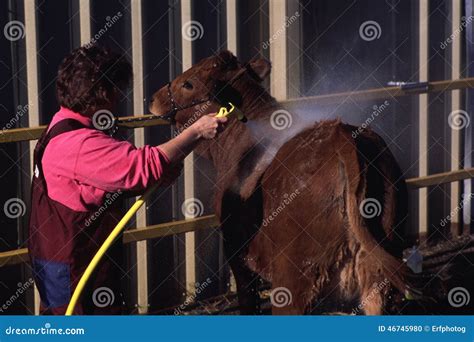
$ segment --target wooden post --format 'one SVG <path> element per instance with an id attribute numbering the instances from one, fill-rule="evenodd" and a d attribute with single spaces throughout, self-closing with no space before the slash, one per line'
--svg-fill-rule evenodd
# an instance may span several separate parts
<path id="1" fill-rule="evenodd" d="M 236 0 L 226 0 L 226 6 L 227 44 L 227 49 L 234 53 L 234 55 L 238 56 L 238 47 L 237 40 L 238 42 L 237 27 L 237 5 Z M 230 270 L 229 289 L 232 293 L 237 291 L 237 287 L 234 275 Z M 220 249 L 221 253 L 219 257 L 220 257 L 220 270 L 224 269 L 221 265 L 224 265 L 225 261 L 225 257 L 223 251 L 223 239 L 221 239 L 220 244 Z"/>
<path id="2" fill-rule="evenodd" d="M 90 0 L 80 0 L 79 3 L 79 10 L 80 32 L 80 37 L 81 45 L 83 45 L 89 43 L 91 39 L 91 27 L 90 16 L 91 18 L 90 9 Z"/>
<path id="3" fill-rule="evenodd" d="M 451 232 L 453 236 L 459 236 L 461 229 L 460 219 L 462 210 L 456 210 L 460 205 L 460 182 L 453 182 L 450 186 L 451 213 L 455 214 L 451 216 Z M 453 40 L 451 44 L 451 79 L 459 79 L 461 75 L 461 34 L 453 35 Z M 451 150 L 450 148 L 451 163 L 450 167 L 451 171 L 459 170 L 461 158 L 461 134 L 462 130 L 456 129 L 451 129 Z M 451 29 L 452 34 L 461 28 L 461 0 L 453 0 L 451 3 L 452 8 Z M 461 109 L 461 94 L 460 90 L 453 90 L 451 93 L 451 113 Z M 470 199 L 466 199 L 465 207 L 470 208 Z"/>
<path id="4" fill-rule="evenodd" d="M 35 0 L 25 0 L 24 4 L 25 20 L 26 58 L 27 79 L 28 113 L 28 123 L 30 127 L 38 126 L 40 122 L 39 115 L 39 102 L 38 97 L 39 93 L 38 78 L 37 51 L 36 28 L 36 5 Z M 38 290 L 35 284 L 34 297 L 34 311 L 35 315 L 39 315 L 40 299 Z M 35 144 L 37 144 L 33 141 L 30 141 L 29 147 L 30 157 L 30 174 L 33 174 L 33 160 Z"/>
<path id="5" fill-rule="evenodd" d="M 185 234 L 185 251 L 186 273 L 186 291 L 188 296 L 194 296 L 195 290 L 196 275 L 195 248 L 195 232 L 190 232 Z M 195 198 L 194 179 L 195 174 L 194 157 L 194 153 L 192 153 L 184 160 L 184 194 L 185 200 Z M 182 36 L 182 68 L 183 72 L 192 66 L 192 58 L 193 54 L 191 41 Z M 191 11 L 191 0 L 181 0 L 181 25 L 184 25 L 192 20 Z"/>
<path id="6" fill-rule="evenodd" d="M 419 82 L 428 81 L 428 56 L 429 52 L 428 48 L 429 38 L 429 4 L 428 0 L 419 0 L 419 73 Z M 427 176 L 428 172 L 428 110 L 428 94 L 420 94 L 419 99 L 418 111 L 419 117 L 419 169 L 418 173 L 419 177 Z M 428 230 L 428 203 L 427 199 L 428 193 L 428 189 L 424 188 L 419 190 L 419 236 L 425 236 Z"/>
<path id="7" fill-rule="evenodd" d="M 133 73 L 134 77 L 133 84 L 133 107 L 134 113 L 141 113 L 143 110 L 144 89 L 143 91 L 143 42 L 142 38 L 143 34 L 142 23 L 142 4 L 141 0 L 131 0 L 131 7 L 132 44 L 132 51 Z M 139 314 L 146 314 L 148 310 L 148 262 L 147 241 L 138 241 L 136 247 L 137 287 L 137 306 Z M 144 128 L 135 129 L 134 136 L 134 144 L 139 147 L 145 145 L 145 133 Z M 136 218 L 136 222 L 137 226 L 147 226 L 146 206 L 142 206 L 137 213 Z"/>
<path id="8" fill-rule="evenodd" d="M 270 37 L 275 37 L 275 39 L 269 39 L 270 55 L 270 59 L 272 62 L 272 69 L 279 71 L 271 73 L 271 81 L 270 86 L 271 94 L 278 100 L 283 100 L 287 98 L 288 94 L 287 69 L 288 69 L 287 46 L 287 33 L 285 25 L 286 18 L 287 0 L 281 0 L 279 1 L 269 1 L 269 12 L 270 18 L 269 23 L 270 27 L 269 32 Z"/>

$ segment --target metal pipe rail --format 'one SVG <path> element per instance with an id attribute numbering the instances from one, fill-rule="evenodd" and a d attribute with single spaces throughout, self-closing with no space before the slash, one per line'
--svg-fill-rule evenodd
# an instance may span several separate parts
<path id="1" fill-rule="evenodd" d="M 379 88 L 322 95 L 291 99 L 279 102 L 282 106 L 291 108 L 296 105 L 314 105 L 318 106 L 338 104 L 345 102 L 349 99 L 355 102 L 364 102 L 374 100 L 415 95 L 425 93 L 451 91 L 457 89 L 474 88 L 474 77 L 455 80 L 447 80 L 431 82 L 427 82 L 426 87 L 411 89 L 404 89 L 398 86 Z M 45 125 L 36 127 L 0 130 L 0 143 L 15 142 L 34 140 L 38 139 L 42 132 L 47 127 Z M 169 122 L 148 114 L 148 115 L 122 117 L 118 119 L 118 125 L 123 127 L 132 128 L 146 127 L 158 125 L 168 125 Z M 126 122 L 132 119 L 135 121 Z"/>

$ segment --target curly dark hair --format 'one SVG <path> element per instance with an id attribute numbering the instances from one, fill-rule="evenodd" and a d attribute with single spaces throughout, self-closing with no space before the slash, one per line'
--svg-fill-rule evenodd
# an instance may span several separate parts
<path id="1" fill-rule="evenodd" d="M 98 110 L 112 106 L 117 102 L 117 91 L 126 89 L 130 82 L 132 77 L 132 67 L 125 57 L 106 48 L 95 45 L 83 46 L 75 50 L 63 60 L 59 68 L 56 86 L 57 98 L 60 105 L 83 115 L 90 116 Z"/>

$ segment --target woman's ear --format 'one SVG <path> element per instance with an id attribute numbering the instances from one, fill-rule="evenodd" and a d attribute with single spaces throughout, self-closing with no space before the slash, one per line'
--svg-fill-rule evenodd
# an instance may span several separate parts
<path id="1" fill-rule="evenodd" d="M 249 66 L 252 70 L 260 79 L 262 81 L 270 74 L 271 68 L 271 62 L 264 58 L 260 58 L 256 59 L 253 59 L 253 60 L 249 62 Z"/>

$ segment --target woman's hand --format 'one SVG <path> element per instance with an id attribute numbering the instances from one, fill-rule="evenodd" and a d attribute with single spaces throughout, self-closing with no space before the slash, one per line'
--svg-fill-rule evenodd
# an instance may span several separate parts
<path id="1" fill-rule="evenodd" d="M 199 143 L 203 139 L 213 139 L 222 128 L 227 119 L 226 117 L 215 118 L 215 114 L 210 114 L 202 117 L 176 137 L 163 144 L 159 145 L 161 149 L 168 157 L 172 164 L 181 162 Z"/>
<path id="2" fill-rule="evenodd" d="M 203 138 L 204 139 L 212 139 L 216 136 L 218 131 L 222 128 L 224 123 L 227 121 L 227 117 L 221 117 L 217 118 L 215 113 L 211 114 L 205 115 L 199 119 L 193 124 L 188 128 L 196 132 L 199 139 Z"/>

